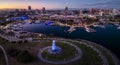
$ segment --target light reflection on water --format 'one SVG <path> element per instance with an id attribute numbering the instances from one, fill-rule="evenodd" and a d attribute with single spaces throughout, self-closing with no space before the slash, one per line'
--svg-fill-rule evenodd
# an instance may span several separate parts
<path id="1" fill-rule="evenodd" d="M 24 24 L 23 26 L 23 30 L 26 30 L 31 32 L 40 33 L 48 34 L 60 37 L 70 38 L 79 39 L 83 39 L 98 43 L 99 44 L 100 44 L 106 47 L 115 53 L 115 54 L 120 55 L 119 50 L 120 52 L 120 46 L 119 48 L 120 44 L 120 30 L 118 30 L 116 26 L 112 25 L 108 25 L 108 24 L 104 27 L 106 28 L 94 27 L 92 28 L 96 30 L 96 32 L 92 33 L 90 33 L 86 32 L 84 28 L 77 28 L 77 30 L 71 33 L 70 33 L 66 31 L 70 28 L 68 27 L 53 26 L 47 26 L 43 23 L 38 23 L 40 24 Z"/>

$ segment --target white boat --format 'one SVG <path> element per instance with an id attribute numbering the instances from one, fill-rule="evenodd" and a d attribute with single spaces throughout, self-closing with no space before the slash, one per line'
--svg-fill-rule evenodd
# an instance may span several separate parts
<path id="1" fill-rule="evenodd" d="M 21 22 L 21 24 L 25 24 L 25 22 Z"/>
<path id="2" fill-rule="evenodd" d="M 34 22 L 37 24 L 41 22 L 38 20 Z"/>
<path id="3" fill-rule="evenodd" d="M 104 28 L 106 27 L 103 25 L 93 24 L 93 27 L 97 27 Z"/>
<path id="4" fill-rule="evenodd" d="M 100 25 L 94 24 L 93 23 L 93 27 L 98 27 Z"/>
<path id="5" fill-rule="evenodd" d="M 18 27 L 12 27 L 13 30 L 22 30 L 22 28 Z"/>
<path id="6" fill-rule="evenodd" d="M 100 25 L 96 24 L 93 24 L 93 27 L 98 27 Z"/>
<path id="7" fill-rule="evenodd" d="M 95 32 L 97 31 L 88 27 L 85 27 L 86 32 Z"/>
<path id="8" fill-rule="evenodd" d="M 23 27 L 22 23 L 18 23 L 18 27 L 23 28 Z"/>
<path id="9" fill-rule="evenodd" d="M 31 24 L 33 22 L 29 20 L 25 23 Z"/>
<path id="10" fill-rule="evenodd" d="M 116 28 L 120 30 L 120 26 L 118 27 Z"/>
<path id="11" fill-rule="evenodd" d="M 14 24 L 16 25 L 13 25 L 13 27 L 17 27 L 19 25 Z"/>
<path id="12" fill-rule="evenodd" d="M 115 26 L 120 26 L 120 24 L 118 23 L 114 23 Z"/>
<path id="13" fill-rule="evenodd" d="M 18 27 L 23 28 L 23 26 L 21 25 Z"/>
<path id="14" fill-rule="evenodd" d="M 58 24 L 54 22 L 53 22 L 49 25 L 53 26 L 57 26 Z"/>
<path id="15" fill-rule="evenodd" d="M 69 32 L 71 33 L 76 30 L 74 26 L 71 26 L 68 31 Z"/>
<path id="16" fill-rule="evenodd" d="M 86 32 L 90 32 L 90 29 L 89 28 L 85 28 Z"/>

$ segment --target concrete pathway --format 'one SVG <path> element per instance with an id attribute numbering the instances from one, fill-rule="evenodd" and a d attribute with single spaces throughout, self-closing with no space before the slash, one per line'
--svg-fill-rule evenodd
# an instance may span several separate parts
<path id="1" fill-rule="evenodd" d="M 99 55 L 100 56 L 103 62 L 103 65 L 109 65 L 107 58 L 106 58 L 101 51 L 100 51 L 97 48 L 93 46 L 94 45 L 87 44 L 83 42 L 77 41 L 77 40 L 71 40 L 71 39 L 51 38 L 53 40 L 54 39 L 54 40 L 59 40 L 59 41 L 72 41 L 72 42 L 78 42 L 79 44 L 83 44 L 86 45 L 88 47 L 92 48 L 94 51 L 96 51 Z M 50 38 L 49 38 L 50 39 Z"/>
<path id="2" fill-rule="evenodd" d="M 47 49 L 51 48 L 51 46 L 46 47 L 42 49 L 41 48 L 38 54 L 38 56 L 42 61 L 53 64 L 64 64 L 72 62 L 77 60 L 81 58 L 82 56 L 82 50 L 80 48 L 73 44 L 68 42 L 63 41 L 59 41 L 69 45 L 73 46 L 75 49 L 76 47 L 77 53 L 75 57 L 68 60 L 55 61 L 48 60 L 42 57 L 42 52 L 43 52 Z"/>
<path id="3" fill-rule="evenodd" d="M 0 45 L 0 47 L 4 55 L 5 59 L 6 65 L 9 65 L 8 60 L 7 54 L 6 53 L 3 47 Z"/>

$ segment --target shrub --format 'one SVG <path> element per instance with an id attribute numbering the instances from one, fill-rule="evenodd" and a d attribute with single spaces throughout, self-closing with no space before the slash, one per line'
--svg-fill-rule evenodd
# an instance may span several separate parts
<path id="1" fill-rule="evenodd" d="M 8 54 L 12 57 L 16 57 L 21 51 L 18 49 L 11 47 L 9 48 L 8 49 Z"/>
<path id="2" fill-rule="evenodd" d="M 23 51 L 20 53 L 19 54 L 17 57 L 17 60 L 20 62 L 26 63 L 30 62 L 34 60 L 33 56 L 27 51 Z"/>

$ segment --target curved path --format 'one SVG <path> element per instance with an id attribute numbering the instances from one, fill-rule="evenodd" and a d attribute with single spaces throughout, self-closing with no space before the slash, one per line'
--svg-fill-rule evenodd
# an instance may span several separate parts
<path id="1" fill-rule="evenodd" d="M 4 55 L 6 63 L 6 65 L 9 65 L 8 60 L 7 54 L 6 53 L 3 47 L 0 45 L 0 47 Z"/>
<path id="2" fill-rule="evenodd" d="M 65 60 L 61 61 L 57 61 L 59 62 L 53 61 L 51 61 L 43 58 L 42 56 L 42 52 L 47 49 L 52 47 L 50 46 L 46 47 L 40 50 L 38 54 L 38 56 L 42 61 L 53 64 L 64 64 L 72 62 L 77 60 L 81 58 L 82 56 L 82 52 L 80 48 L 73 44 L 68 42 L 63 41 L 59 41 L 67 44 L 68 44 L 74 47 L 74 49 L 75 47 L 78 52 L 77 54 L 74 58 L 64 61 Z"/>
<path id="3" fill-rule="evenodd" d="M 93 50 L 97 52 L 103 61 L 103 65 L 109 65 L 107 58 L 104 56 L 102 52 L 95 47 L 91 45 L 89 45 L 83 42 L 75 41 L 73 42 L 78 42 L 79 44 L 83 44 L 87 46 L 88 47 L 92 48 Z"/>
<path id="4" fill-rule="evenodd" d="M 83 44 L 87 46 L 88 47 L 92 48 L 93 50 L 97 52 L 103 61 L 103 65 L 109 65 L 107 58 L 104 56 L 102 52 L 92 45 L 82 42 L 75 40 L 67 39 L 55 38 L 47 38 L 49 39 L 53 39 L 63 41 L 67 41 L 78 42 L 79 44 Z"/>
<path id="5" fill-rule="evenodd" d="M 120 60 L 115 56 L 117 55 L 113 55 L 115 54 L 111 52 L 111 51 L 104 47 L 93 42 L 87 41 L 87 42 L 93 46 L 98 46 L 104 49 L 107 53 L 111 55 L 112 58 L 115 65 L 120 65 Z M 83 39 L 83 41 L 84 41 L 84 40 Z M 86 40 L 85 39 L 85 41 L 86 41 Z"/>

